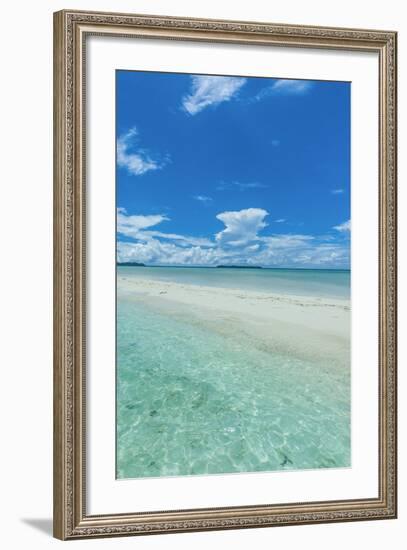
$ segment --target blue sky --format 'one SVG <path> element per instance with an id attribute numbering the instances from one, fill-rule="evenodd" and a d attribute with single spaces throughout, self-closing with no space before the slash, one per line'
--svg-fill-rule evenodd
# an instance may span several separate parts
<path id="1" fill-rule="evenodd" d="M 125 71 L 116 71 L 117 157 L 117 245 L 118 261 L 134 261 L 154 265 L 198 265 L 243 264 L 277 267 L 316 268 L 349 268 L 350 244 L 350 83 Z"/>

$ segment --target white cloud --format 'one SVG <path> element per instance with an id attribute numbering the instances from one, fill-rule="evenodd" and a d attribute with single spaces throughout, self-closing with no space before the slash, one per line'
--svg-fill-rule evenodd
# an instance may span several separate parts
<path id="1" fill-rule="evenodd" d="M 263 219 L 269 214 L 266 210 L 259 208 L 249 208 L 238 211 L 228 211 L 218 214 L 216 217 L 226 225 L 225 229 L 216 234 L 216 241 L 221 245 L 229 245 L 236 246 L 244 244 L 257 238 L 258 232 L 267 226 Z"/>
<path id="2" fill-rule="evenodd" d="M 156 230 L 154 227 L 170 220 L 165 214 L 143 215 L 128 215 L 125 209 L 119 208 L 117 214 L 117 222 L 118 233 L 127 237 L 132 242 L 117 241 L 118 262 L 133 261 L 149 264 L 170 265 L 204 265 L 213 266 L 221 264 L 254 265 L 284 267 L 349 267 L 349 240 L 335 241 L 332 234 L 317 236 L 301 234 L 275 234 L 263 235 L 262 230 L 267 226 L 265 219 L 268 214 L 266 210 L 258 208 L 250 208 L 237 211 L 225 211 L 216 216 L 226 227 L 211 238 L 174 234 Z M 336 228 L 346 226 L 347 221 Z"/>
<path id="3" fill-rule="evenodd" d="M 273 221 L 276 223 L 283 223 L 287 220 L 285 219 L 281 218 Z"/>
<path id="4" fill-rule="evenodd" d="M 177 241 L 182 246 L 186 246 L 191 245 L 196 246 L 211 247 L 215 246 L 213 242 L 206 238 L 194 237 L 181 235 L 170 233 L 165 233 L 157 231 L 146 231 L 142 234 L 147 237 L 155 237 L 172 241 Z"/>
<path id="5" fill-rule="evenodd" d="M 336 189 L 332 189 L 331 192 L 331 193 L 335 195 L 342 194 L 344 193 L 344 189 L 340 188 Z"/>
<path id="6" fill-rule="evenodd" d="M 240 89 L 246 82 L 246 78 L 235 77 L 213 76 L 191 76 L 192 84 L 192 91 L 182 99 L 182 105 L 185 111 L 191 115 L 195 115 L 204 109 L 210 106 L 216 106 L 223 102 L 231 100 L 237 94 Z"/>
<path id="7" fill-rule="evenodd" d="M 159 214 L 157 215 L 127 215 L 126 210 L 122 208 L 117 208 L 117 232 L 129 237 L 138 238 L 144 234 L 139 234 L 147 228 L 157 225 L 162 222 L 170 219 L 164 215 Z"/>
<path id="8" fill-rule="evenodd" d="M 202 195 L 197 195 L 193 197 L 194 199 L 204 203 L 209 202 L 213 200 L 211 197 Z"/>
<path id="9" fill-rule="evenodd" d="M 276 235 L 273 235 L 260 238 L 264 242 L 272 249 L 277 249 L 286 248 L 284 249 L 301 247 L 310 242 L 314 240 L 314 237 L 309 235 L 293 234 L 280 234 Z"/>
<path id="10" fill-rule="evenodd" d="M 269 187 L 264 183 L 253 181 L 255 182 L 250 182 L 230 181 L 226 182 L 222 181 L 217 185 L 217 190 L 222 191 L 229 190 L 233 190 L 237 189 L 241 191 L 244 191 L 252 189 L 264 189 Z"/>
<path id="11" fill-rule="evenodd" d="M 134 261 L 149 264 L 174 265 L 216 265 L 219 255 L 214 249 L 197 246 L 183 247 L 170 242 L 163 242 L 156 239 L 152 239 L 147 242 L 141 243 L 118 242 L 117 247 L 118 262 Z"/>
<path id="12" fill-rule="evenodd" d="M 149 152 L 142 148 L 136 147 L 137 143 L 138 132 L 136 127 L 133 127 L 117 138 L 117 163 L 119 167 L 126 168 L 130 174 L 138 176 L 150 171 L 160 169 L 168 163 L 169 159 L 168 157 L 161 160 L 155 159 L 151 157 Z"/>
<path id="13" fill-rule="evenodd" d="M 346 233 L 351 231 L 351 220 L 350 220 L 343 222 L 343 223 L 333 227 L 335 229 L 340 232 Z"/>
<path id="14" fill-rule="evenodd" d="M 310 91 L 313 85 L 312 81 L 303 80 L 277 79 L 270 85 L 264 88 L 253 97 L 251 101 L 260 101 L 270 96 L 275 95 L 303 95 Z"/>
<path id="15" fill-rule="evenodd" d="M 347 267 L 349 264 L 349 247 L 343 244 L 329 243 L 322 242 L 314 236 L 306 235 L 288 235 L 274 235 L 270 237 L 266 237 L 261 240 L 267 244 L 258 255 L 254 262 L 261 265 L 295 267 Z"/>
<path id="16" fill-rule="evenodd" d="M 185 246 L 189 245 L 210 247 L 215 245 L 210 240 L 205 238 L 193 237 L 158 231 L 148 229 L 166 221 L 170 221 L 170 218 L 163 214 L 151 215 L 127 215 L 125 208 L 117 208 L 117 232 L 123 235 L 140 241 L 147 242 L 153 239 L 165 239 L 171 241 L 178 241 L 180 246 Z"/>
<path id="17" fill-rule="evenodd" d="M 259 250 L 260 248 L 260 244 L 257 243 L 252 245 L 247 246 L 244 250 L 246 252 L 255 252 Z"/>
<path id="18" fill-rule="evenodd" d="M 293 94 L 295 95 L 299 94 L 303 94 L 307 92 L 311 89 L 312 85 L 312 81 L 302 80 L 297 80 L 279 79 L 273 84 L 272 88 L 275 93 Z"/>

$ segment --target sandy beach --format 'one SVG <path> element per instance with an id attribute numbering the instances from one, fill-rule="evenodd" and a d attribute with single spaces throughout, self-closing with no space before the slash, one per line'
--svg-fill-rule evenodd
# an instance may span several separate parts
<path id="1" fill-rule="evenodd" d="M 313 295 L 303 296 L 282 292 L 262 290 L 227 287 L 223 278 L 229 278 L 229 284 L 247 284 L 251 274 L 233 275 L 213 270 L 206 274 L 192 270 L 187 276 L 196 279 L 196 283 L 182 280 L 184 274 L 179 271 L 148 271 L 146 267 L 117 271 L 118 340 L 118 477 L 132 477 L 335 467 L 347 467 L 350 462 L 350 301 L 346 298 Z M 307 289 L 299 283 L 294 290 Z M 171 275 L 179 281 L 168 280 Z M 274 276 L 265 272 L 264 277 Z"/>
<path id="2" fill-rule="evenodd" d="M 225 336 L 236 338 L 250 339 L 251 345 L 255 344 L 266 351 L 285 351 L 300 357 L 322 357 L 331 358 L 337 361 L 343 359 L 348 363 L 350 346 L 350 301 L 346 299 L 322 298 L 277 294 L 190 284 L 183 284 L 134 276 L 128 277 L 119 274 L 117 283 L 118 297 L 139 301 L 162 313 L 203 324 Z"/>

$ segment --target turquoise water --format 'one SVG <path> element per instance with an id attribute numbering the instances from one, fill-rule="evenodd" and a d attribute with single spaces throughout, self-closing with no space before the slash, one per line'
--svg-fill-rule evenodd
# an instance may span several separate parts
<path id="1" fill-rule="evenodd" d="M 118 266 L 118 274 L 129 277 L 134 276 L 151 279 L 225 288 L 236 288 L 244 290 L 253 290 L 261 292 L 279 293 L 303 296 L 313 296 L 350 299 L 350 271 L 342 270 L 312 270 L 290 269 L 249 269 L 241 268 L 237 269 L 211 268 L 165 267 L 140 267 Z"/>
<path id="2" fill-rule="evenodd" d="M 329 360 L 322 358 L 310 360 L 291 353 L 272 352 L 239 333 L 236 337 L 217 331 L 216 327 L 192 317 L 188 319 L 174 311 L 159 311 L 138 300 L 119 292 L 117 307 L 117 478 L 127 478 L 325 468 L 350 466 L 350 374 L 348 354 Z M 199 284 L 207 284 L 211 277 L 194 270 L 198 276 Z M 265 274 L 265 285 L 282 284 L 271 276 L 271 283 Z M 178 274 L 171 277 L 195 277 L 174 268 Z M 213 270 L 221 279 L 228 270 Z M 139 272 L 150 268 L 120 268 Z M 349 276 L 338 271 L 337 280 Z M 151 268 L 155 273 L 167 268 Z M 236 269 L 236 279 L 244 276 Z M 326 289 L 336 285 L 326 281 Z M 168 270 L 159 276 L 170 277 Z M 250 269 L 246 281 L 253 277 Z"/>

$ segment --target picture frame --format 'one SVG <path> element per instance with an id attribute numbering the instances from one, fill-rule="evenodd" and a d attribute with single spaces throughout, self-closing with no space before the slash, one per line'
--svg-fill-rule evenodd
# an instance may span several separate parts
<path id="1" fill-rule="evenodd" d="M 279 24 L 64 10 L 54 13 L 54 536 L 62 540 L 71 539 L 168 533 L 397 518 L 397 382 L 396 369 L 397 355 L 396 336 L 397 320 L 396 297 L 396 171 L 397 163 L 396 140 L 396 69 L 397 33 L 390 31 L 332 28 Z M 98 390 L 94 375 L 87 372 L 89 327 L 88 313 L 90 286 L 88 271 L 92 254 L 88 235 L 89 211 L 94 215 L 97 204 L 93 190 L 88 196 L 89 129 L 87 92 L 89 64 L 87 54 L 88 40 L 92 37 L 108 37 L 112 41 L 151 41 L 165 47 L 176 42 L 180 48 L 190 43 L 218 46 L 233 45 L 249 48 L 288 49 L 294 53 L 308 51 L 372 54 L 377 71 L 378 120 L 371 121 L 377 125 L 377 193 L 373 198 L 373 213 L 378 225 L 378 233 L 374 240 L 378 248 L 377 269 L 378 288 L 373 300 L 377 305 L 377 340 L 376 393 L 373 397 L 377 407 L 375 474 L 378 494 L 360 497 L 304 500 L 299 497 L 279 502 L 261 501 L 244 505 L 245 495 L 235 504 L 223 506 L 216 503 L 192 508 L 188 505 L 169 508 L 164 505 L 152 509 L 134 508 L 106 513 L 89 513 L 89 490 L 92 473 L 88 418 L 89 404 Z M 234 483 L 238 492 L 239 476 L 234 476 Z M 114 371 L 114 364 L 104 366 Z"/>

